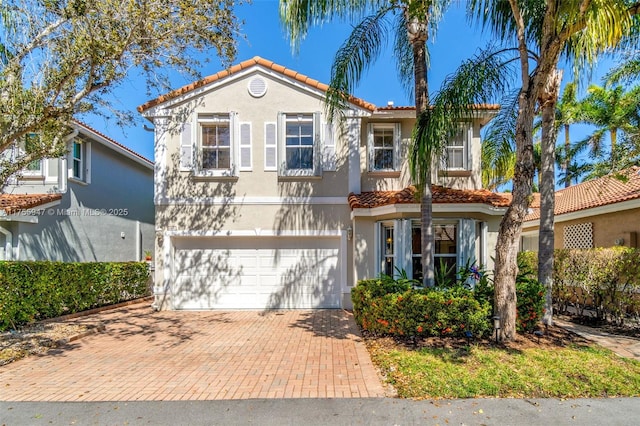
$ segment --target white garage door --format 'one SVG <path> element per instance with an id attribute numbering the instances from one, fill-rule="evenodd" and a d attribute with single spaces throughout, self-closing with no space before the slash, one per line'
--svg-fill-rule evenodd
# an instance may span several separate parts
<path id="1" fill-rule="evenodd" d="M 339 238 L 281 237 L 239 237 L 203 238 L 181 238 L 174 241 L 173 283 L 172 294 L 175 309 L 259 309 L 282 308 L 336 308 L 340 306 L 341 291 L 339 265 Z"/>

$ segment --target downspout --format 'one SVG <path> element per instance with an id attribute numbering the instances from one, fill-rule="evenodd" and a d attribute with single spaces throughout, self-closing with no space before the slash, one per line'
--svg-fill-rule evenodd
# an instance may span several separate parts
<path id="1" fill-rule="evenodd" d="M 5 259 L 3 260 L 13 260 L 13 236 L 12 232 L 5 228 L 1 226 L 0 227 L 0 233 L 4 234 L 5 236 Z"/>

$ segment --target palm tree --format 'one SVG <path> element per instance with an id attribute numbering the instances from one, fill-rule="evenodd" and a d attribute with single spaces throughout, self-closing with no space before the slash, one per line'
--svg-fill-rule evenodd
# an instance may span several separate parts
<path id="1" fill-rule="evenodd" d="M 527 213 L 535 171 L 533 153 L 533 121 L 537 105 L 544 110 L 542 145 L 543 167 L 541 185 L 549 185 L 547 169 L 554 166 L 554 150 L 548 148 L 553 135 L 554 115 L 559 90 L 557 66 L 563 54 L 574 59 L 577 64 L 588 63 L 605 49 L 614 47 L 631 30 L 632 22 L 631 15 L 640 11 L 640 5 L 630 10 L 623 0 L 566 2 L 546 1 L 524 2 L 516 0 L 469 0 L 469 12 L 506 44 L 515 35 L 517 42 L 516 55 L 502 61 L 494 61 L 499 54 L 505 55 L 515 50 L 486 51 L 470 63 L 466 62 L 434 99 L 434 109 L 451 102 L 469 106 L 476 102 L 485 100 L 486 91 L 500 89 L 505 83 L 493 81 L 494 72 L 487 68 L 493 62 L 503 69 L 515 59 L 519 65 L 519 78 L 518 109 L 515 125 L 516 162 L 513 181 L 512 202 L 501 222 L 496 245 L 495 268 L 495 308 L 501 319 L 500 339 L 511 340 L 515 337 L 516 304 L 515 283 L 517 271 L 517 250 L 523 220 Z M 441 123 L 425 119 L 418 122 L 428 127 L 422 133 L 436 133 Z M 543 209 L 553 213 L 553 190 L 551 196 L 543 199 Z M 469 79 L 488 82 L 482 87 L 484 92 L 472 92 L 479 86 Z M 452 110 L 451 114 L 458 116 L 465 111 Z M 544 267 L 548 269 L 548 262 L 543 262 Z M 545 159 L 551 155 L 551 162 Z"/>
<path id="2" fill-rule="evenodd" d="M 280 0 L 280 17 L 292 41 L 294 48 L 298 48 L 311 26 L 337 19 L 347 20 L 362 19 L 353 29 L 349 37 L 337 52 L 331 70 L 331 79 L 325 100 L 326 107 L 330 120 L 344 111 L 350 94 L 358 83 L 363 73 L 379 57 L 389 32 L 395 33 L 395 51 L 401 81 L 413 92 L 415 98 L 416 116 L 427 110 L 429 105 L 429 96 L 427 76 L 427 42 L 430 31 L 434 31 L 438 20 L 451 0 L 406 0 L 402 1 L 350 0 Z M 423 280 L 425 285 L 432 285 L 434 276 L 432 202 L 430 170 L 440 148 L 428 141 L 419 145 L 415 159 L 419 173 L 412 173 L 417 185 L 421 189 L 422 265 Z"/>
<path id="3" fill-rule="evenodd" d="M 587 138 L 581 142 L 579 148 L 589 146 L 594 156 L 600 156 L 603 152 L 603 143 L 606 135 L 609 134 L 610 146 L 609 159 L 604 161 L 610 167 L 600 167 L 596 169 L 612 172 L 620 170 L 621 161 L 618 144 L 621 137 L 634 138 L 638 130 L 637 126 L 640 113 L 640 86 L 635 86 L 628 90 L 622 85 L 617 85 L 610 88 L 606 83 L 605 86 L 591 85 L 588 89 L 588 96 L 580 102 L 581 116 L 581 121 L 596 126 L 596 130 Z"/>
<path id="4" fill-rule="evenodd" d="M 562 148 L 558 147 L 555 154 L 561 153 L 557 159 L 565 176 L 562 183 L 568 188 L 571 184 L 572 180 L 574 180 L 572 162 L 574 152 L 571 148 L 570 126 L 578 121 L 578 104 L 576 96 L 577 90 L 577 85 L 574 81 L 566 84 L 556 108 L 555 125 L 557 130 L 563 127 L 564 139 L 564 144 Z"/>

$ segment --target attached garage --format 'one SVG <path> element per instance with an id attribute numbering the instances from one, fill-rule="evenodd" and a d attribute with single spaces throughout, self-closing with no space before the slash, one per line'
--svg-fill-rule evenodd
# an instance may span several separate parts
<path id="1" fill-rule="evenodd" d="M 339 308 L 342 294 L 340 278 L 340 237 L 272 237 L 247 236 L 237 237 L 225 236 L 221 237 L 181 237 L 172 239 L 172 299 L 174 309 L 264 309 L 287 308 Z"/>

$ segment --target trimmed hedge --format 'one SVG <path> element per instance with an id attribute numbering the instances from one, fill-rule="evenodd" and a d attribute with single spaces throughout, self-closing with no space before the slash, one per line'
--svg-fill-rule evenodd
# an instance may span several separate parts
<path id="1" fill-rule="evenodd" d="M 148 287 L 149 272 L 147 264 L 142 262 L 112 262 L 78 263 L 35 261 L 1 261 L 0 266 L 0 330 L 14 328 L 23 324 L 129 300 L 149 295 L 151 291 Z"/>
<path id="2" fill-rule="evenodd" d="M 555 309 L 560 313 L 566 313 L 569 306 L 574 307 L 578 315 L 586 316 L 587 312 L 592 313 L 600 320 L 607 319 L 622 326 L 627 315 L 640 317 L 640 249 L 620 247 L 582 250 L 574 249 L 557 249 L 554 253 L 554 284 L 552 293 Z M 537 253 L 525 252 L 519 254 L 519 259 L 531 269 L 537 272 Z"/>
<path id="3" fill-rule="evenodd" d="M 472 291 L 464 288 L 454 288 L 442 290 L 426 289 L 407 289 L 391 286 L 382 279 L 361 280 L 352 290 L 352 297 L 355 319 L 362 329 L 379 335 L 422 336 L 464 336 L 466 331 L 470 331 L 476 336 L 482 336 L 490 331 L 489 319 L 491 312 L 490 303 L 476 300 Z M 405 290 L 397 292 L 386 293 L 385 290 Z"/>

